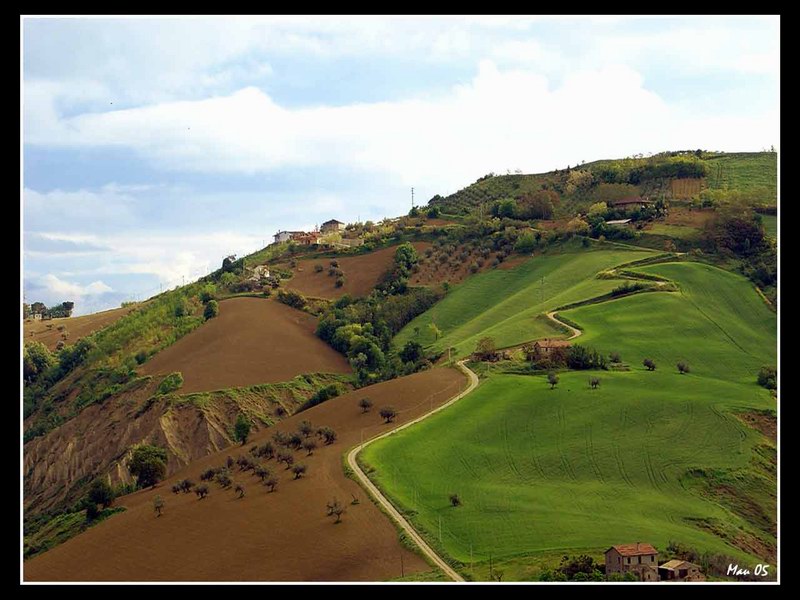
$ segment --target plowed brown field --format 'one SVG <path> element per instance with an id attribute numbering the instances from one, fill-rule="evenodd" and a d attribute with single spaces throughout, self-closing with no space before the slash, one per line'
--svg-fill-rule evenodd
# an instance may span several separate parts
<path id="1" fill-rule="evenodd" d="M 355 482 L 343 474 L 342 453 L 363 439 L 412 419 L 449 399 L 468 384 L 456 369 L 434 369 L 348 393 L 288 419 L 263 432 L 243 448 L 233 447 L 195 462 L 151 490 L 144 490 L 116 500 L 127 509 L 59 546 L 24 563 L 24 581 L 336 581 L 387 580 L 401 575 L 401 560 L 406 575 L 431 569 L 421 558 L 400 545 L 395 528 Z M 275 430 L 293 432 L 302 420 L 310 420 L 313 426 L 332 426 L 340 437 L 334 445 L 322 446 L 307 458 L 305 451 L 295 452 L 295 461 L 308 464 L 308 474 L 298 481 L 273 460 L 263 462 L 281 479 L 275 492 L 270 494 L 254 475 L 234 471 L 234 481 L 246 486 L 246 496 L 239 500 L 233 489 L 225 490 L 212 483 L 208 498 L 199 501 L 194 494 L 171 494 L 170 485 L 187 476 L 196 482 L 204 469 L 222 464 L 228 454 L 235 457 L 254 444 L 268 440 Z M 325 503 L 336 496 L 348 509 L 337 526 L 326 514 Z M 391 403 L 399 413 L 394 425 L 385 425 L 377 413 Z M 370 413 L 362 414 L 356 402 L 367 395 L 375 404 Z M 166 501 L 162 517 L 155 516 L 152 504 L 157 493 Z M 360 504 L 350 505 L 353 496 L 359 497 Z"/>
<path id="2" fill-rule="evenodd" d="M 177 371 L 183 374 L 184 384 L 180 392 L 185 393 L 284 381 L 303 373 L 318 372 L 346 373 L 351 370 L 345 358 L 315 336 L 316 317 L 271 300 L 243 297 L 221 301 L 219 315 L 159 353 L 143 365 L 142 372 L 148 375 L 162 375 Z"/>
<path id="3" fill-rule="evenodd" d="M 82 338 L 109 325 L 132 311 L 136 306 L 130 306 L 123 308 L 119 308 L 82 316 L 54 319 L 43 321 L 24 320 L 23 327 L 24 341 L 39 341 L 46 345 L 51 351 L 55 349 L 58 341 L 62 339 L 62 332 L 57 330 L 60 325 L 65 326 L 65 330 L 69 335 L 65 341 L 66 345 L 72 345 Z"/>
<path id="4" fill-rule="evenodd" d="M 346 294 L 356 297 L 368 295 L 379 281 L 381 277 L 392 265 L 397 246 L 393 246 L 362 255 L 336 258 L 344 275 L 344 286 L 335 288 L 336 277 L 328 274 L 331 258 L 314 258 L 298 260 L 293 277 L 286 282 L 286 287 L 297 291 L 306 296 L 330 299 L 338 298 Z M 424 242 L 412 242 L 418 253 L 422 253 L 431 244 Z M 323 272 L 315 272 L 314 267 L 317 263 L 323 266 Z"/>

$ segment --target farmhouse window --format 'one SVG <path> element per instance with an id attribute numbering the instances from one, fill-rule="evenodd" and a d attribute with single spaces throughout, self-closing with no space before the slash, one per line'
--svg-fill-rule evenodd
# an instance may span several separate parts
<path id="1" fill-rule="evenodd" d="M 641 562 L 641 556 L 638 556 L 638 564 L 641 564 L 642 560 Z"/>
<path id="2" fill-rule="evenodd" d="M 629 556 L 627 559 L 627 565 L 628 563 L 629 565 L 631 560 Z"/>

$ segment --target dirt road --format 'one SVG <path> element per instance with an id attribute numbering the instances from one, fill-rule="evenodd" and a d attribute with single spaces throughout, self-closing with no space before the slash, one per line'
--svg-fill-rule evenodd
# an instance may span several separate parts
<path id="1" fill-rule="evenodd" d="M 470 383 L 468 387 L 448 401 L 414 420 L 409 421 L 390 431 L 385 432 L 353 448 L 347 455 L 347 462 L 358 478 L 362 485 L 386 510 L 389 515 L 413 540 L 424 554 L 429 558 L 451 579 L 458 582 L 464 582 L 463 578 L 451 567 L 431 548 L 411 525 L 369 479 L 357 463 L 357 456 L 363 448 L 376 441 L 421 421 L 433 414 L 451 405 L 471 392 L 478 386 L 479 382 L 477 375 L 466 367 L 463 360 L 457 363 L 460 369 L 468 376 Z"/>

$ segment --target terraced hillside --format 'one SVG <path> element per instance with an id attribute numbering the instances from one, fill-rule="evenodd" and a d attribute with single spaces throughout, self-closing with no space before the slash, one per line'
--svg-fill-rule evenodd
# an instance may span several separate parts
<path id="1" fill-rule="evenodd" d="M 565 372 L 554 390 L 540 376 L 492 375 L 471 395 L 424 422 L 370 446 L 362 455 L 374 478 L 434 544 L 460 564 L 464 574 L 487 579 L 490 558 L 495 568 L 506 568 L 506 579 L 536 578 L 548 555 L 556 565 L 561 554 L 588 552 L 598 557 L 611 544 L 646 540 L 662 550 L 673 540 L 749 563 L 776 561 L 776 440 L 747 425 L 757 415 L 774 414 L 776 400 L 754 381 L 759 367 L 776 361 L 776 318 L 743 277 L 700 263 L 665 263 L 638 269 L 676 281 L 681 291 L 643 294 L 565 311 L 564 315 L 586 329 L 580 342 L 606 353 L 619 351 L 631 370 L 619 372 Z M 680 360 L 688 361 L 692 372 L 680 376 L 674 365 Z M 588 384 L 588 374 L 599 374 L 602 384 L 594 391 Z M 641 366 L 643 357 L 655 359 L 657 369 L 651 372 Z M 462 506 L 452 508 L 448 496 L 457 492 Z"/>
<path id="2" fill-rule="evenodd" d="M 508 270 L 494 270 L 474 276 L 452 289 L 444 299 L 405 326 L 395 338 L 395 346 L 400 347 L 410 340 L 416 340 L 433 351 L 443 351 L 450 347 L 456 348 L 454 356 L 463 357 L 473 352 L 478 340 L 485 336 L 492 336 L 499 348 L 523 343 L 541 337 L 557 337 L 564 335 L 542 314 L 565 304 L 606 293 L 620 285 L 620 280 L 596 279 L 597 273 L 619 263 L 638 260 L 656 254 L 645 250 L 641 251 L 612 246 L 598 246 L 596 250 L 587 251 L 574 244 L 565 248 L 562 252 L 535 256 Z M 435 324 L 442 334 L 438 339 L 430 325 Z"/>

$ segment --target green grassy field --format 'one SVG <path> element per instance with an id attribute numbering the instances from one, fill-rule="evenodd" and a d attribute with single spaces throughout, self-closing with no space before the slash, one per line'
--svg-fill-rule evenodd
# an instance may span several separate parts
<path id="1" fill-rule="evenodd" d="M 651 234 L 686 240 L 695 241 L 700 237 L 700 230 L 694 227 L 691 227 L 679 225 L 671 225 L 657 222 L 645 230 Z"/>
<path id="2" fill-rule="evenodd" d="M 432 541 L 459 563 L 475 561 L 477 577 L 485 577 L 487 558 L 506 565 L 506 579 L 537 577 L 538 564 L 566 552 L 599 552 L 611 544 L 645 540 L 663 549 L 673 539 L 706 551 L 726 554 L 747 562 L 764 561 L 758 550 L 774 546 L 775 478 L 753 461 L 771 442 L 733 416 L 737 410 L 776 408 L 770 393 L 755 383 L 757 369 L 776 360 L 776 320 L 744 278 L 701 263 L 666 263 L 638 269 L 672 279 L 680 285 L 681 292 L 644 294 L 566 311 L 564 315 L 586 327 L 582 342 L 606 352 L 619 351 L 632 368 L 627 372 L 600 372 L 601 388 L 589 390 L 587 372 L 564 372 L 556 389 L 551 391 L 542 376 L 490 375 L 475 392 L 428 420 L 368 447 L 363 454 L 364 463 L 375 470 L 371 475 Z M 729 497 L 713 497 L 704 486 L 713 480 L 731 482 Z M 645 355 L 655 359 L 658 369 L 649 373 L 640 364 Z M 674 364 L 687 359 L 692 373 L 679 376 Z M 453 509 L 448 500 L 451 493 L 458 493 L 464 505 Z M 686 520 L 703 519 L 722 536 Z M 687 476 L 688 469 L 701 469 L 705 477 Z"/>
<path id="3" fill-rule="evenodd" d="M 707 181 L 710 188 L 718 188 L 737 189 L 742 191 L 765 190 L 767 200 L 777 200 L 777 153 L 763 153 L 734 153 L 717 155 L 705 160 L 709 168 Z"/>
<path id="4" fill-rule="evenodd" d="M 764 226 L 768 235 L 774 239 L 778 239 L 778 220 L 777 215 L 762 215 L 762 218 Z"/>
<path id="5" fill-rule="evenodd" d="M 493 337 L 499 348 L 543 337 L 564 337 L 546 320 L 538 317 L 549 310 L 571 302 L 603 294 L 620 285 L 619 280 L 601 280 L 593 277 L 600 271 L 620 263 L 651 256 L 653 252 L 628 250 L 621 248 L 581 251 L 575 246 L 568 247 L 564 252 L 533 257 L 511 270 L 494 270 L 471 277 L 451 290 L 448 295 L 430 310 L 416 318 L 400 331 L 394 341 L 398 348 L 410 340 L 416 340 L 435 352 L 455 346 L 458 356 L 465 356 L 474 351 L 478 339 L 486 335 Z M 428 326 L 433 322 L 444 334 L 437 340 Z"/>

